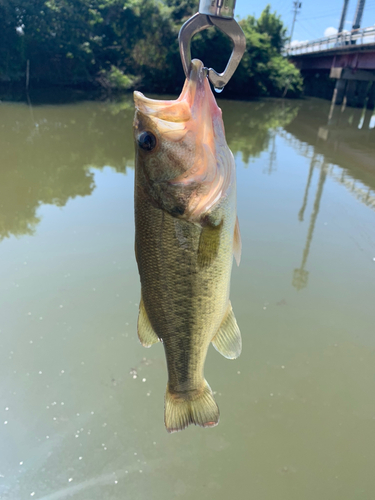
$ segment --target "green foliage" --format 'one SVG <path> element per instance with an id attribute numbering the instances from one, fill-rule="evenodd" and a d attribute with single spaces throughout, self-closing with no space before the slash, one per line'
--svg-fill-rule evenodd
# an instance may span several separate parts
<path id="1" fill-rule="evenodd" d="M 136 80 L 134 76 L 125 75 L 120 69 L 113 65 L 109 70 L 101 70 L 98 78 L 98 82 L 105 88 L 109 89 L 122 90 L 127 90 L 133 87 Z"/>
<path id="2" fill-rule="evenodd" d="M 187 20 L 190 17 L 198 10 L 198 4 L 196 0 L 166 0 L 166 5 L 170 8 L 172 17 L 175 22 L 179 22 Z"/>
<path id="3" fill-rule="evenodd" d="M 281 53 L 282 48 L 287 39 L 286 30 L 279 16 L 275 13 L 270 13 L 270 8 L 268 5 L 257 21 L 252 15 L 239 22 L 245 34 L 247 43 L 246 51 L 237 71 L 228 85 L 228 90 L 232 94 L 245 97 L 260 96 L 281 96 L 285 93 L 289 97 L 298 96 L 302 90 L 302 79 L 298 70 Z M 229 44 L 224 37 L 223 42 Z"/>
<path id="4" fill-rule="evenodd" d="M 136 87 L 147 92 L 163 92 L 176 93 L 180 91 L 184 78 L 179 53 L 177 37 L 181 24 L 197 10 L 198 0 L 91 0 L 0 0 L 0 81 L 20 81 L 25 79 L 26 65 L 29 59 L 31 85 L 38 85 L 43 83 L 59 85 L 100 85 L 108 89 L 125 90 Z M 287 88 L 288 97 L 301 93 L 302 82 L 298 71 L 280 54 L 286 39 L 286 30 L 279 16 L 267 6 L 258 20 L 251 16 L 240 22 L 247 40 L 247 49 L 240 66 L 226 89 L 226 96 L 244 97 L 282 95 Z M 223 71 L 231 52 L 231 41 L 216 29 L 200 32 L 194 39 L 192 45 L 193 55 L 202 59 L 206 65 Z"/>
<path id="5" fill-rule="evenodd" d="M 284 45 L 287 40 L 287 30 L 284 26 L 282 22 L 280 17 L 275 14 L 272 14 L 270 10 L 272 8 L 268 4 L 259 18 L 256 22 L 256 28 L 257 32 L 263 34 L 267 36 L 270 42 L 271 47 L 274 47 L 275 51 L 280 52 Z"/>

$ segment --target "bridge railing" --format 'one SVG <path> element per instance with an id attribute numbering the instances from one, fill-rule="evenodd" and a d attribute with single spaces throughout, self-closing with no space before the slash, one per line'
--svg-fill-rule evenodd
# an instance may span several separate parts
<path id="1" fill-rule="evenodd" d="M 333 49 L 344 49 L 351 45 L 357 44 L 355 45 L 375 44 L 375 26 L 371 27 L 358 29 L 350 31 L 344 31 L 344 32 L 311 41 L 303 42 L 296 44 L 289 44 L 284 48 L 286 55 L 296 55 Z"/>

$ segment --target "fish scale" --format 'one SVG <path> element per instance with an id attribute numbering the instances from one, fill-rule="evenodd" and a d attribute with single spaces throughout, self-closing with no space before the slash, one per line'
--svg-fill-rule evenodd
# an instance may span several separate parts
<path id="1" fill-rule="evenodd" d="M 236 213 L 236 192 L 233 157 L 226 144 L 224 133 L 215 135 L 216 123 L 213 127 L 211 110 L 217 118 L 218 109 L 215 101 L 205 102 L 206 113 L 195 112 L 186 125 L 191 131 L 205 118 L 206 137 L 211 126 L 212 136 L 208 138 L 215 147 L 215 164 L 211 169 L 213 173 L 230 169 L 224 176 L 230 180 L 211 206 L 204 211 L 205 197 L 210 200 L 211 185 L 201 184 L 202 170 L 199 175 L 200 181 L 194 184 L 194 161 L 200 160 L 191 156 L 191 150 L 199 154 L 202 135 L 194 134 L 194 146 L 183 141 L 192 141 L 192 133 L 183 135 L 176 145 L 152 123 L 147 114 L 153 102 L 137 93 L 135 97 L 137 110 L 135 117 L 136 167 L 135 182 L 135 248 L 141 283 L 141 298 L 138 334 L 143 345 L 149 346 L 159 340 L 163 342 L 167 362 L 168 380 L 165 402 L 165 422 L 168 432 L 180 430 L 192 423 L 206 427 L 217 425 L 219 418 L 219 411 L 209 386 L 204 377 L 204 365 L 210 342 L 227 358 L 237 357 L 241 349 L 240 333 L 229 301 L 230 277 L 235 243 Z M 211 91 L 208 84 L 200 75 L 202 62 L 193 62 L 192 75 L 184 88 L 187 95 L 183 109 L 186 114 L 186 100 L 193 109 Z M 143 151 L 138 138 L 146 132 L 155 135 L 155 151 Z M 189 173 L 188 183 L 171 186 L 165 179 L 173 179 L 173 171 L 179 178 L 182 164 Z M 184 210 L 177 214 L 173 207 L 173 199 Z M 155 163 L 159 161 L 160 178 L 155 178 Z M 189 210 L 189 205 L 199 207 L 199 218 L 196 210 Z M 167 110 L 163 109 L 163 117 L 168 116 Z M 142 100 L 147 102 L 147 108 L 142 106 Z M 219 182 L 214 174 L 209 178 Z M 156 101 L 159 110 L 161 101 Z"/>

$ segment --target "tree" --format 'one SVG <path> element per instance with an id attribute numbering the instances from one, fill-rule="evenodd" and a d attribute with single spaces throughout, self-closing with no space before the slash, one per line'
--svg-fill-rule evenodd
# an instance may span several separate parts
<path id="1" fill-rule="evenodd" d="M 261 34 L 265 34 L 270 40 L 271 47 L 273 47 L 277 53 L 280 53 L 284 45 L 287 40 L 287 28 L 283 24 L 280 17 L 275 13 L 271 13 L 271 6 L 268 4 L 261 14 L 259 18 L 255 23 L 256 31 Z"/>
<path id="2" fill-rule="evenodd" d="M 30 61 L 30 79 L 32 85 L 100 85 L 111 91 L 138 88 L 147 92 L 176 93 L 180 91 L 185 77 L 181 65 L 178 43 L 178 32 L 183 22 L 196 11 L 197 5 L 194 0 L 128 0 L 0 0 L 0 80 L 21 81 L 25 78 L 26 60 Z M 226 89 L 226 97 L 247 98 L 257 96 L 281 95 L 287 90 L 289 96 L 298 95 L 302 88 L 302 81 L 297 70 L 280 54 L 286 39 L 286 30 L 279 16 L 267 6 L 258 19 L 251 16 L 239 21 L 247 39 L 247 48 L 240 65 Z M 192 42 L 192 55 L 201 58 L 205 65 L 221 71 L 225 68 L 232 49 L 230 39 L 218 30 L 213 28 L 196 34 Z"/>

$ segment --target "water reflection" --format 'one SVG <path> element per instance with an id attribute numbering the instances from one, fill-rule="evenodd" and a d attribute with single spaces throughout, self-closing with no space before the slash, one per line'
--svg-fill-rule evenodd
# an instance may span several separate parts
<path id="1" fill-rule="evenodd" d="M 312 178 L 313 174 L 313 172 L 316 160 L 316 156 L 317 155 L 313 154 L 312 158 L 311 158 L 308 177 L 304 194 L 303 203 L 298 215 L 299 220 L 303 223 L 304 218 L 304 214 L 308 200 L 308 196 Z"/>
<path id="2" fill-rule="evenodd" d="M 275 138 L 275 134 L 278 129 L 284 127 L 288 124 L 297 116 L 301 103 L 296 101 L 292 101 L 269 100 L 259 102 L 219 101 L 219 104 L 223 111 L 226 133 L 227 142 L 234 155 L 240 152 L 243 163 L 249 164 L 250 160 L 259 157 L 262 152 L 267 150 L 271 144 L 272 150 L 270 156 L 270 163 L 268 169 L 272 173 L 276 159 Z"/>
<path id="3" fill-rule="evenodd" d="M 238 202 L 244 252 L 240 268 L 234 267 L 231 292 L 244 339 L 243 355 L 230 367 L 212 348 L 207 360 L 207 378 L 214 381 L 223 416 L 220 426 L 210 432 L 195 428 L 170 437 L 161 423 L 163 405 L 160 395 L 166 388 L 163 346 L 155 346 L 145 353 L 136 336 L 139 293 L 139 279 L 134 258 L 132 104 L 127 98 L 119 103 L 81 102 L 65 105 L 0 104 L 0 237 L 38 231 L 33 238 L 7 238 L 0 244 L 0 300 L 2 307 L 0 326 L 0 390 L 3 405 L 0 409 L 0 497 L 6 499 L 125 499 L 230 498 L 235 481 L 239 498 L 250 496 L 267 500 L 316 500 L 323 490 L 328 498 L 336 498 L 339 488 L 342 500 L 357 498 L 360 483 L 364 498 L 373 498 L 374 444 L 372 438 L 375 399 L 367 396 L 375 391 L 373 280 L 374 262 L 374 139 L 371 117 L 359 111 L 337 109 L 328 121 L 330 106 L 323 101 L 233 103 L 221 100 L 229 145 L 237 156 Z M 304 291 L 297 293 L 291 284 L 295 267 L 295 285 Z"/>
<path id="4" fill-rule="evenodd" d="M 300 267 L 294 270 L 293 281 L 293 285 L 298 291 L 307 286 L 309 273 L 305 269 L 314 232 L 316 222 L 319 211 L 322 195 L 327 173 L 326 164 L 321 166 L 318 184 L 309 226 L 305 247 L 304 246 L 302 261 Z M 312 170 L 314 165 L 313 158 L 310 165 L 308 181 L 305 192 L 304 203 L 299 213 L 300 220 L 303 220 L 303 214 L 307 201 L 308 191 L 312 176 Z"/>
<path id="5" fill-rule="evenodd" d="M 51 204 L 61 207 L 65 205 L 69 199 L 91 195 L 95 187 L 92 168 L 101 169 L 105 166 L 110 166 L 118 172 L 126 173 L 126 168 L 133 166 L 134 148 L 132 134 L 133 106 L 132 97 L 128 96 L 117 102 L 77 102 L 73 104 L 60 105 L 64 98 L 57 99 L 58 105 L 31 105 L 31 101 L 40 103 L 41 96 L 31 96 L 29 103 L 1 103 L 0 119 L 0 240 L 12 235 L 19 236 L 33 233 L 40 220 L 37 214 L 38 208 L 43 204 Z M 285 125 L 297 115 L 298 103 L 244 103 L 221 101 L 227 127 L 227 140 L 234 154 L 240 152 L 245 163 L 249 162 L 250 158 L 259 156 L 274 139 L 274 129 Z"/>
<path id="6" fill-rule="evenodd" d="M 94 188 L 93 174 L 89 167 L 100 168 L 109 165 L 117 171 L 125 173 L 127 165 L 133 161 L 133 146 L 131 128 L 133 110 L 128 100 L 115 106 L 102 103 L 81 103 L 76 105 L 54 106 L 28 106 L 24 104 L 0 103 L 0 240 L 11 235 L 33 234 L 39 220 L 37 213 L 38 207 L 43 204 L 51 204 L 62 207 L 72 198 L 91 195 Z"/>
<path id="7" fill-rule="evenodd" d="M 33 96 L 28 105 L 22 102 L 0 104 L 0 240 L 12 235 L 19 236 L 33 233 L 39 223 L 38 208 L 45 203 L 63 207 L 70 199 L 92 195 L 95 186 L 93 170 L 109 166 L 122 173 L 133 166 L 133 144 L 132 133 L 133 103 L 130 95 L 116 102 L 78 101 L 63 105 L 64 97 L 55 94 L 58 104 L 42 105 L 41 96 Z M 330 108 L 329 104 L 321 101 L 288 101 L 272 100 L 246 103 L 221 100 L 228 144 L 235 155 L 239 154 L 245 166 L 268 150 L 268 158 L 263 165 L 263 173 L 270 175 L 276 172 L 278 163 L 277 152 L 277 136 L 282 136 L 293 149 L 309 159 L 309 168 L 298 218 L 300 222 L 304 221 L 315 170 L 320 171 L 300 266 L 293 273 L 293 285 L 298 291 L 307 286 L 309 273 L 306 268 L 327 175 L 344 186 L 362 203 L 375 209 L 375 179 L 373 175 L 375 151 L 375 130 L 372 126 L 372 112 L 337 106 Z M 31 101 L 39 104 L 31 106 Z"/>
<path id="8" fill-rule="evenodd" d="M 313 175 L 315 169 L 319 170 L 319 178 L 316 193 L 300 267 L 294 270 L 292 284 L 298 291 L 307 286 L 309 273 L 306 267 L 322 197 L 324 184 L 328 175 L 336 181 L 346 187 L 358 200 L 375 210 L 375 130 L 372 125 L 373 111 L 364 109 L 348 108 L 344 106 L 324 106 L 321 101 L 312 101 L 303 103 L 296 118 L 286 126 L 283 135 L 289 144 L 301 154 L 310 160 L 309 170 L 301 208 L 298 214 L 298 219 L 303 222 Z"/>
<path id="9" fill-rule="evenodd" d="M 271 176 L 276 170 L 277 159 L 276 138 L 276 131 L 272 129 L 271 141 L 270 139 L 269 155 L 269 159 L 267 167 L 264 171 L 266 173 Z"/>
<path id="10" fill-rule="evenodd" d="M 328 175 L 336 181 L 342 184 L 362 202 L 369 206 L 374 207 L 375 193 L 375 132 L 373 111 L 354 108 L 343 108 L 336 105 L 332 111 L 327 103 L 316 100 L 312 100 L 303 103 L 296 118 L 287 125 L 284 130 L 284 136 L 290 145 L 301 154 L 311 160 L 313 167 L 320 169 L 324 163 L 328 165 Z M 305 202 L 301 211 L 302 215 L 305 208 Z"/>

